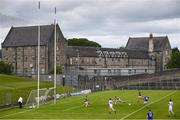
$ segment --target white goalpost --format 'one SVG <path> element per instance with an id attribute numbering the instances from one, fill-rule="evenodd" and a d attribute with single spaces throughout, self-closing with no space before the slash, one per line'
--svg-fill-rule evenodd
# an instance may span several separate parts
<path id="1" fill-rule="evenodd" d="M 41 92 L 40 94 L 41 90 L 39 86 L 40 84 L 40 44 L 41 46 L 40 41 L 41 37 L 40 32 L 40 25 L 38 25 L 38 59 L 37 70 L 38 68 L 37 73 L 38 80 L 37 83 L 37 90 L 35 90 L 37 95 L 36 94 L 37 98 L 36 96 L 37 99 L 34 101 L 37 101 L 37 108 L 39 108 L 39 104 L 41 104 L 40 102 L 42 101 L 40 100 Z M 56 58 L 57 54 L 56 56 L 57 45 L 56 44 L 57 40 L 56 36 L 57 38 L 56 27 L 56 22 L 57 24 L 56 15 L 56 8 L 55 6 L 54 17 L 54 90 L 53 88 L 54 92 L 54 96 L 56 95 L 56 81 L 57 83 L 56 76 Z M 40 0 L 38 3 L 38 8 L 40 11 Z M 56 97 L 54 97 L 54 103 L 55 105 L 56 103 Z M 32 91 L 32 94 L 36 93 Z"/>
<path id="2" fill-rule="evenodd" d="M 31 91 L 28 97 L 26 104 L 26 108 L 34 108 L 38 107 L 38 105 L 46 104 L 48 102 L 52 100 L 54 100 L 54 90 L 55 88 L 54 87 L 47 89 L 48 88 L 39 89 L 39 98 L 37 94 L 37 89 Z"/>

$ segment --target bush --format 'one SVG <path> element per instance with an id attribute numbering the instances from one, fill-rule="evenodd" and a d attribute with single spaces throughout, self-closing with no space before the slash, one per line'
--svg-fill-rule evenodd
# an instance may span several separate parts
<path id="1" fill-rule="evenodd" d="M 63 70 L 62 66 L 57 66 L 56 69 L 56 73 L 58 74 L 62 74 L 62 70 Z M 51 75 L 52 74 L 54 73 L 54 69 L 53 67 L 50 71 Z"/>
<path id="2" fill-rule="evenodd" d="M 0 61 L 0 74 L 11 74 L 12 72 L 12 68 L 13 68 L 12 64 L 8 64 L 3 62 L 4 61 Z"/>

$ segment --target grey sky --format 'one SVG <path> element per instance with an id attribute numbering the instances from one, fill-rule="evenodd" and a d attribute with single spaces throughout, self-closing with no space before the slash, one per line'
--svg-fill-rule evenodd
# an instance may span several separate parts
<path id="1" fill-rule="evenodd" d="M 144 36 L 149 36 L 149 33 L 153 33 L 155 37 L 156 36 L 168 36 L 170 40 L 172 47 L 176 46 L 180 48 L 180 42 L 178 41 L 180 38 L 180 0 L 41 0 L 41 8 L 42 9 L 38 10 L 38 0 L 0 0 L 0 43 L 4 40 L 11 26 L 23 26 L 27 25 L 48 24 L 52 24 L 54 17 L 54 8 L 56 5 L 57 11 L 56 17 L 63 33 L 66 38 L 79 37 L 85 37 L 91 40 L 93 40 L 99 43 L 104 47 L 111 47 L 116 48 L 125 45 L 129 37 Z"/>

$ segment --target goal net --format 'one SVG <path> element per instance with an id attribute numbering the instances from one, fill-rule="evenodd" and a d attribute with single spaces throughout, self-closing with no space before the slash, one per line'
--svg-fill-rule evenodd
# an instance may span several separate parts
<path id="1" fill-rule="evenodd" d="M 53 87 L 48 89 L 47 88 L 39 89 L 39 105 L 45 104 L 49 101 L 54 99 L 54 89 L 56 88 Z M 36 90 L 32 90 L 30 93 L 26 103 L 26 108 L 35 108 L 36 107 L 38 103 L 38 100 L 37 91 L 38 93 L 37 88 Z"/>

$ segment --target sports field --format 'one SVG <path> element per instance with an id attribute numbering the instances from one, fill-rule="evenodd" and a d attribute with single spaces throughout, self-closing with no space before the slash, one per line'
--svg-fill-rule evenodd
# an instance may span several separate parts
<path id="1" fill-rule="evenodd" d="M 40 108 L 38 109 L 30 109 L 28 110 L 24 108 L 22 109 L 14 108 L 12 109 L 0 110 L 0 118 L 5 119 L 33 119 L 31 118 L 38 119 L 146 119 L 146 114 L 149 109 L 151 109 L 152 110 L 154 114 L 154 118 L 163 119 L 180 119 L 180 91 L 166 90 L 142 90 L 142 95 L 146 95 L 150 97 L 149 105 L 145 106 L 144 104 L 143 106 L 143 101 L 139 102 L 137 102 L 137 91 L 135 90 L 113 90 L 109 91 L 99 92 L 88 94 L 88 98 L 90 102 L 90 106 L 86 108 L 83 105 L 84 96 L 75 96 L 64 98 L 60 100 L 58 100 L 56 106 L 52 103 L 40 106 Z M 110 98 L 114 98 L 114 96 L 119 96 L 122 100 L 126 101 L 126 103 L 122 103 L 115 105 L 114 106 L 117 112 L 116 114 L 114 113 L 109 114 L 108 109 L 108 99 Z M 168 102 L 170 98 L 173 100 L 174 104 L 174 112 L 176 113 L 176 117 L 172 116 L 168 117 Z"/>
<path id="2" fill-rule="evenodd" d="M 5 98 L 6 94 L 12 95 L 11 96 L 11 101 L 13 105 L 15 104 L 20 96 L 22 96 L 25 101 L 27 99 L 29 95 L 31 90 L 37 89 L 37 80 L 31 78 L 25 77 L 19 77 L 11 75 L 4 75 L 0 74 L 0 107 L 5 104 Z M 68 87 L 62 87 L 62 85 L 58 84 L 57 85 L 57 93 L 61 93 L 69 91 L 73 91 L 73 89 Z M 52 82 L 44 81 L 40 81 L 40 88 L 48 88 L 53 87 L 54 84 Z"/>

